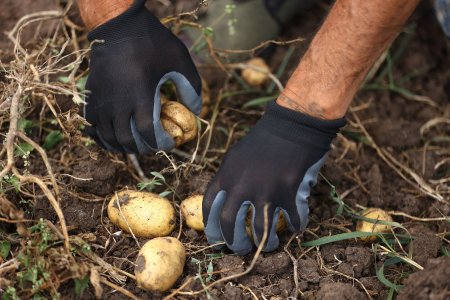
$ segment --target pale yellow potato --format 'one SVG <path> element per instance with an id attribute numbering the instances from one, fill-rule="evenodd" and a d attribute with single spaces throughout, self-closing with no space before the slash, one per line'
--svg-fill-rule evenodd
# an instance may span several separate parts
<path id="1" fill-rule="evenodd" d="M 359 219 L 356 226 L 356 230 L 360 232 L 373 232 L 378 233 L 389 232 L 391 227 L 390 225 L 378 224 L 367 222 Z M 385 211 L 381 209 L 377 208 L 367 208 L 362 214 L 363 217 L 376 220 L 392 222 L 392 217 Z M 376 240 L 378 236 L 374 235 L 373 236 L 361 237 L 361 240 L 368 242 L 372 242 Z"/>
<path id="2" fill-rule="evenodd" d="M 186 258 L 186 253 L 184 245 L 174 237 L 158 237 L 146 242 L 140 250 L 137 257 L 135 269 L 135 275 L 139 287 L 146 290 L 163 292 L 170 289 L 181 275 L 182 274 Z"/>
<path id="3" fill-rule="evenodd" d="M 194 195 L 189 197 L 182 201 L 180 206 L 182 214 L 188 227 L 197 231 L 203 231 L 204 229 L 202 210 L 202 206 L 203 196 L 201 195 Z"/>
<path id="4" fill-rule="evenodd" d="M 108 205 L 107 210 L 108 216 L 112 223 L 127 232 L 132 231 L 135 236 L 147 238 L 166 236 L 174 230 L 176 223 L 176 216 L 175 211 L 172 205 L 168 200 L 150 192 L 132 191 L 126 190 L 118 193 L 112 197 Z"/>
<path id="5" fill-rule="evenodd" d="M 267 80 L 269 78 L 268 73 L 270 73 L 270 69 L 266 63 L 263 59 L 258 57 L 259 58 L 254 58 L 250 60 L 245 64 L 252 66 L 256 67 L 255 68 L 247 67 L 243 69 L 241 74 L 243 79 L 250 85 L 256 87 L 263 85 Z"/>
<path id="6" fill-rule="evenodd" d="M 177 146 L 192 140 L 196 137 L 198 131 L 196 119 L 194 114 L 188 109 L 180 103 L 175 101 L 167 101 L 163 104 L 162 104 L 160 117 L 162 124 L 164 128 L 174 139 Z"/>

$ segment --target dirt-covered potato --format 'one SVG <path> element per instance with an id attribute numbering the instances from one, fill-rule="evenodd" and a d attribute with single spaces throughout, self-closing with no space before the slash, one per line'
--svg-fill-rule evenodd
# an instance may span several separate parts
<path id="1" fill-rule="evenodd" d="M 371 232 L 378 233 L 389 232 L 391 227 L 390 225 L 378 224 L 365 221 L 359 220 L 356 226 L 356 230 L 360 232 Z M 367 208 L 362 214 L 363 217 L 376 220 L 392 222 L 392 217 L 385 211 L 381 209 L 377 208 Z M 361 237 L 361 240 L 368 242 L 372 242 L 376 240 L 377 236 L 373 235 L 374 236 Z"/>
<path id="2" fill-rule="evenodd" d="M 167 101 L 163 104 L 162 104 L 160 117 L 162 124 L 164 128 L 174 139 L 177 146 L 192 140 L 196 137 L 198 130 L 195 115 L 184 106 L 180 103 L 175 101 Z"/>
<path id="3" fill-rule="evenodd" d="M 242 78 L 250 85 L 256 87 L 263 85 L 267 80 L 269 78 L 268 73 L 270 73 L 270 69 L 266 63 L 262 58 L 254 58 L 245 63 L 248 65 L 256 67 L 254 68 L 248 67 L 242 70 Z M 256 69 L 261 69 L 259 70 Z"/>
<path id="4" fill-rule="evenodd" d="M 139 287 L 149 291 L 156 291 L 163 292 L 169 290 L 178 279 L 182 273 L 186 258 L 186 253 L 184 245 L 174 237 L 158 237 L 146 242 L 140 250 L 137 257 L 135 269 L 135 275 Z"/>
<path id="5" fill-rule="evenodd" d="M 140 237 L 151 238 L 155 237 L 166 236 L 172 232 L 176 224 L 176 218 L 175 211 L 172 205 L 168 200 L 150 192 L 128 191 L 122 191 L 113 196 L 109 202 L 107 210 L 108 216 L 112 223 L 127 232 L 132 231 L 134 235 Z"/>
<path id="6" fill-rule="evenodd" d="M 180 206 L 182 214 L 188 227 L 195 230 L 199 231 L 203 231 L 204 229 L 202 210 L 202 205 L 203 195 L 194 195 L 189 197 L 182 201 Z"/>
<path id="7" fill-rule="evenodd" d="M 203 195 L 192 195 L 184 200 L 181 204 L 181 211 L 184 218 L 188 227 L 195 230 L 200 231 L 204 230 L 203 216 L 202 211 L 202 207 Z M 279 215 L 277 224 L 276 225 L 276 231 L 279 232 L 286 229 L 287 225 L 286 220 L 282 212 Z M 246 219 L 246 229 L 249 236 L 253 238 L 252 229 L 251 230 L 252 209 L 249 209 Z"/>

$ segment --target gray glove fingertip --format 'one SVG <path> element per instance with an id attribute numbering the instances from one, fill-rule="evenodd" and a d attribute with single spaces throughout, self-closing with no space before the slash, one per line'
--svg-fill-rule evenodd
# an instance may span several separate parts
<path id="1" fill-rule="evenodd" d="M 239 255 L 246 255 L 252 250 L 253 246 L 252 242 L 250 238 L 247 233 L 246 226 L 246 219 L 249 207 L 254 205 L 249 201 L 244 201 L 235 216 L 235 219 L 233 231 L 233 242 L 227 240 L 224 234 L 223 236 L 227 245 L 230 250 Z M 221 225 L 221 231 L 222 229 L 222 223 Z"/>
<path id="2" fill-rule="evenodd" d="M 155 136 L 157 147 L 156 149 L 150 146 L 145 140 L 140 133 L 137 127 L 135 119 L 131 117 L 130 123 L 131 131 L 137 147 L 139 154 L 147 154 L 151 152 L 156 152 L 159 150 L 167 151 L 173 149 L 175 146 L 175 142 L 173 138 L 163 129 L 161 122 L 159 122 L 154 126 Z"/>
<path id="3" fill-rule="evenodd" d="M 263 249 L 264 252 L 269 252 L 273 251 L 277 249 L 279 245 L 279 240 L 278 236 L 276 232 L 276 226 L 278 219 L 279 214 L 280 212 L 280 208 L 277 208 L 274 212 L 271 224 L 271 226 L 267 234 L 265 245 Z M 252 212 L 252 230 L 254 239 L 255 247 L 259 247 L 261 240 L 262 242 L 263 235 L 259 238 L 254 226 L 255 222 L 256 211 L 255 208 Z M 264 214 L 264 212 L 261 213 Z"/>
<path id="4" fill-rule="evenodd" d="M 219 243 L 223 243 L 223 237 L 220 228 L 220 213 L 222 210 L 226 197 L 226 192 L 222 190 L 217 193 L 214 199 L 208 215 L 207 221 L 204 231 L 207 238 L 209 244 L 213 245 Z"/>
<path id="5" fill-rule="evenodd" d="M 117 149 L 117 148 L 112 146 L 103 138 L 99 132 L 98 128 L 97 127 L 96 132 L 97 136 L 101 143 L 104 147 L 106 149 L 109 151 L 117 153 L 124 152 L 123 149 Z"/>
<path id="6" fill-rule="evenodd" d="M 311 188 L 317 183 L 317 177 L 319 172 L 321 168 L 325 162 L 327 157 L 327 153 L 324 156 L 307 170 L 297 192 L 296 197 L 296 201 L 297 211 L 300 218 L 300 227 L 293 231 L 303 230 L 307 227 L 309 219 L 308 217 L 309 213 L 308 199 L 310 195 Z"/>
<path id="7" fill-rule="evenodd" d="M 198 94 L 195 89 L 187 78 L 182 74 L 178 72 L 171 72 L 165 75 L 172 80 L 173 80 L 177 88 L 178 96 L 179 94 L 180 102 L 182 103 L 190 110 L 196 115 L 200 114 L 202 107 L 201 89 Z"/>

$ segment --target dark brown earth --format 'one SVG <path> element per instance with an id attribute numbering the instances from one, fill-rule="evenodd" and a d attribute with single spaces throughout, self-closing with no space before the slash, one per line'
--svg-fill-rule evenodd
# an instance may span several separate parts
<path id="1" fill-rule="evenodd" d="M 3 33 L 11 30 L 20 18 L 28 14 L 38 12 L 44 10 L 53 10 L 58 8 L 54 0 L 23 0 L 19 1 L 11 0 L 2 0 L 0 3 L 0 32 Z M 39 31 L 39 35 L 35 36 L 36 31 L 32 29 L 28 29 L 23 32 L 23 40 L 28 41 L 35 41 L 36 38 L 44 38 L 50 35 L 55 27 L 55 22 L 45 22 L 40 25 L 44 27 Z M 12 56 L 13 45 L 11 41 L 3 35 L 0 41 L 0 56 L 2 61 L 10 59 Z"/>
<path id="2" fill-rule="evenodd" d="M 441 163 L 450 157 L 448 142 L 436 142 L 442 137 L 450 137 L 449 126 L 438 125 L 421 134 L 420 129 L 427 122 L 435 118 L 450 117 L 450 46 L 440 30 L 428 2 L 423 2 L 409 23 L 416 24 L 415 32 L 392 69 L 393 77 L 412 93 L 427 96 L 434 101 L 434 105 L 409 99 L 403 95 L 383 89 L 363 89 L 355 99 L 354 107 L 357 115 L 378 147 L 385 149 L 400 162 L 429 182 L 450 177 L 449 163 Z M 114 192 L 126 188 L 136 188 L 139 180 L 126 156 L 107 153 L 94 145 L 89 146 L 66 139 L 48 153 L 51 164 L 58 176 L 62 189 L 60 201 L 71 234 L 78 234 L 89 240 L 92 250 L 107 262 L 132 274 L 138 250 L 135 240 L 130 235 L 122 234 L 112 239 L 111 234 L 119 231 L 107 220 L 104 203 Z M 405 213 L 420 218 L 436 218 L 450 215 L 450 205 L 432 199 L 404 180 L 369 146 L 353 115 L 348 113 L 349 123 L 335 141 L 330 157 L 323 170 L 323 174 L 336 188 L 347 205 L 358 211 L 363 207 L 378 207 L 387 210 Z M 287 248 L 297 264 L 299 295 L 305 299 L 368 299 L 367 293 L 374 299 L 387 299 L 389 288 L 378 280 L 376 272 L 388 257 L 374 252 L 375 246 L 353 239 L 341 241 L 315 248 L 300 247 L 295 238 Z M 449 299 L 450 259 L 443 254 L 449 251 L 448 236 L 450 224 L 444 221 L 425 222 L 395 215 L 394 220 L 404 225 L 407 231 L 397 230 L 399 234 L 409 234 L 415 238 L 403 246 L 405 252 L 397 245 L 393 247 L 397 252 L 407 254 L 425 270 L 420 271 L 407 263 L 398 263 L 385 269 L 385 275 L 392 283 L 404 285 L 397 299 Z M 277 300 L 295 296 L 294 263 L 283 247 L 289 242 L 290 232 L 280 234 L 280 248 L 275 252 L 261 254 L 250 273 L 218 285 L 194 297 L 198 299 L 252 299 L 252 292 L 257 298 Z M 184 272 L 175 287 L 179 286 L 191 277 L 206 272 L 211 260 L 214 272 L 211 281 L 246 271 L 254 255 L 242 257 L 210 249 L 198 251 L 207 246 L 205 235 L 183 227 L 181 241 L 187 246 L 188 256 Z M 166 171 L 172 166 L 164 157 L 147 155 L 138 159 L 147 177 L 154 171 L 161 171 L 177 194 L 168 196 L 176 206 L 187 195 L 202 193 L 221 161 L 223 150 L 209 156 L 212 162 L 202 170 L 191 168 L 177 172 Z M 337 205 L 330 197 L 330 187 L 322 178 L 310 198 L 311 219 L 309 230 L 298 236 L 300 242 L 355 230 L 355 221 L 348 215 L 336 215 Z M 244 136 L 246 127 L 253 125 L 262 112 L 262 107 L 243 109 L 241 105 L 259 96 L 241 95 L 222 101 L 217 126 L 230 130 L 238 121 L 241 125 L 232 137 L 232 142 Z M 326 2 L 298 16 L 282 34 L 282 38 L 306 37 L 308 42 L 297 45 L 281 81 L 285 83 L 325 14 Z M 1 31 L 11 28 L 18 18 L 28 12 L 53 8 L 52 1 L 7 1 L 0 2 L 0 17 Z M 57 217 L 45 197 L 37 192 L 36 197 L 19 197 L 14 191 L 8 191 L 8 198 L 26 211 L 28 217 L 36 220 L 42 218 L 57 222 Z M 215 69 L 200 68 L 201 73 L 209 73 L 208 80 L 214 99 L 224 84 L 223 76 Z M 153 294 L 139 289 L 133 280 L 128 279 L 123 288 L 144 299 L 159 299 L 168 294 Z M 276 71 L 285 56 L 288 47 L 276 47 L 270 62 L 271 67 Z M 30 173 L 45 175 L 45 168 L 35 152 L 30 155 Z M 210 149 L 223 149 L 227 141 L 223 131 L 215 129 Z M 175 7 L 162 5 L 162 1 L 148 5 L 162 16 L 174 13 Z M 62 299 L 73 299 L 74 286 L 72 282 L 59 287 Z M 105 286 L 103 299 L 127 299 L 123 295 Z M 1 58 L 10 57 L 10 46 L 4 38 L 0 40 Z M 183 290 L 187 292 L 202 289 L 202 282 L 195 280 Z M 73 107 L 66 98 L 58 101 L 63 112 Z M 94 299 L 94 290 L 90 285 L 81 298 Z M 179 148 L 187 153 L 192 153 L 196 143 L 190 143 Z M 242 89 L 234 80 L 226 85 L 231 92 Z M 40 144 L 44 137 L 36 130 L 32 136 Z M 182 1 L 175 1 L 177 9 L 187 10 Z M 173 154 L 174 160 L 188 162 L 185 158 Z M 399 49 L 403 33 L 392 49 Z M 163 192 L 166 186 L 158 186 L 155 192 Z M 29 115 L 38 121 L 38 112 Z M 178 229 L 171 234 L 177 238 Z M 187 294 L 178 299 L 191 298 Z M 382 78 L 381 84 L 386 84 L 386 78 Z M 146 240 L 139 239 L 141 246 Z"/>
<path id="3" fill-rule="evenodd" d="M 414 299 L 421 300 L 423 299 L 442 300 L 450 298 L 450 285 L 449 281 L 450 275 L 450 257 L 441 257 L 436 259 L 430 259 L 425 266 L 424 270 L 412 274 L 405 282 L 405 286 L 400 293 L 398 298 L 399 300 Z"/>

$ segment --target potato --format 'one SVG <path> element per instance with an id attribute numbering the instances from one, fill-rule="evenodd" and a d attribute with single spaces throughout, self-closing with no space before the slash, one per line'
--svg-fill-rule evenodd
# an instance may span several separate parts
<path id="1" fill-rule="evenodd" d="M 256 68 L 253 68 L 248 67 L 244 69 L 243 69 L 241 74 L 243 79 L 250 85 L 256 87 L 263 85 L 267 80 L 269 77 L 267 73 L 270 73 L 270 69 L 266 63 L 262 58 L 254 58 L 245 63 L 248 65 L 255 66 Z M 262 70 L 260 71 L 255 69 L 257 68 Z"/>
<path id="2" fill-rule="evenodd" d="M 182 214 L 185 220 L 188 227 L 197 231 L 203 231 L 204 229 L 202 210 L 202 205 L 203 195 L 194 195 L 187 198 L 182 202 L 180 206 Z"/>
<path id="3" fill-rule="evenodd" d="M 160 117 L 162 124 L 164 128 L 174 139 L 177 146 L 192 140 L 196 137 L 198 130 L 195 115 L 184 106 L 180 103 L 175 101 L 167 101 L 163 104 L 162 104 Z"/>
<path id="4" fill-rule="evenodd" d="M 108 216 L 112 223 L 127 232 L 132 231 L 135 236 L 149 238 L 166 236 L 174 230 L 176 223 L 176 218 L 175 211 L 171 203 L 166 199 L 152 193 L 126 190 L 118 193 L 111 198 L 107 210 Z M 119 211 L 119 204 L 121 211 Z"/>
<path id="5" fill-rule="evenodd" d="M 174 237 L 158 237 L 146 242 L 140 250 L 137 257 L 135 269 L 135 275 L 139 287 L 149 291 L 156 291 L 163 292 L 169 290 L 175 283 L 182 273 L 186 258 L 186 253 L 184 245 Z"/>
<path id="6" fill-rule="evenodd" d="M 202 208 L 203 195 L 192 195 L 184 200 L 181 204 L 181 211 L 184 218 L 188 227 L 197 231 L 204 231 Z M 280 213 L 276 227 L 276 231 L 279 232 L 287 228 L 287 224 L 285 219 L 283 213 Z M 252 235 L 251 224 L 252 212 L 251 208 L 248 212 L 246 219 L 246 229 L 249 236 L 253 239 Z"/>
<path id="7" fill-rule="evenodd" d="M 383 232 L 389 232 L 391 227 L 390 225 L 378 224 L 367 222 L 368 221 L 359 220 L 356 226 L 356 230 L 360 232 L 376 232 L 374 233 Z M 392 222 L 392 217 L 385 211 L 381 209 L 377 208 L 367 208 L 362 214 L 363 217 L 376 220 Z M 368 242 L 372 242 L 376 240 L 377 236 L 373 235 L 374 236 L 361 237 L 361 240 Z"/>

